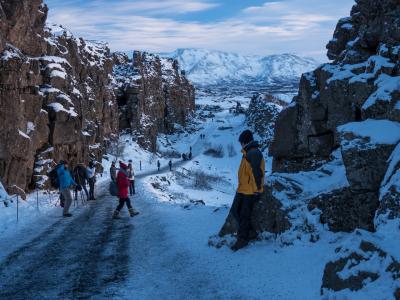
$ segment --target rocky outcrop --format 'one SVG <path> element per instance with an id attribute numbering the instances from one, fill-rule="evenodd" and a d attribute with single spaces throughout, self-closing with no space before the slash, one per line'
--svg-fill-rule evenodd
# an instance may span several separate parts
<path id="1" fill-rule="evenodd" d="M 116 64 L 114 71 L 116 77 L 118 89 L 118 101 L 120 112 L 120 129 L 131 131 L 138 143 L 149 150 L 156 151 L 156 146 L 157 135 L 160 133 L 170 134 L 176 131 L 180 126 L 185 126 L 188 121 L 189 116 L 194 112 L 195 106 L 195 93 L 194 88 L 184 75 L 180 72 L 177 61 L 167 58 L 161 58 L 155 55 L 136 51 L 131 60 L 126 55 L 116 54 L 115 57 Z"/>
<path id="2" fill-rule="evenodd" d="M 400 28 L 397 17 L 400 12 L 400 2 L 390 0 L 378 1 L 366 0 L 359 0 L 352 10 L 350 17 L 339 20 L 332 40 L 327 44 L 329 58 L 334 62 L 320 66 L 315 71 L 302 75 L 299 92 L 292 103 L 279 115 L 275 128 L 275 136 L 269 152 L 274 157 L 273 168 L 274 172 L 296 172 L 309 170 L 330 159 L 330 155 L 336 149 L 340 147 L 346 171 L 346 176 L 350 186 L 321 196 L 311 201 L 309 208 L 321 208 L 321 222 L 328 223 L 331 230 L 338 231 L 351 231 L 357 228 L 375 230 L 374 217 L 376 210 L 379 214 L 390 211 L 394 217 L 399 209 L 400 189 L 398 184 L 389 179 L 397 173 L 400 167 L 398 163 L 389 164 L 388 159 L 394 155 L 395 147 L 400 141 L 400 70 L 399 66 L 400 44 Z"/>
<path id="3" fill-rule="evenodd" d="M 264 232 L 268 232 L 278 234 L 282 233 L 289 229 L 291 225 L 288 218 L 288 212 L 283 209 L 280 201 L 275 198 L 271 193 L 271 189 L 265 186 L 265 192 L 260 196 L 259 200 L 255 203 L 251 220 L 252 226 L 255 231 L 259 233 Z M 238 222 L 230 212 L 224 224 L 219 233 L 219 236 L 222 237 L 229 234 L 236 234 L 238 229 Z"/>
<path id="4" fill-rule="evenodd" d="M 336 232 L 342 231 L 347 232 L 351 232 L 356 228 L 360 228 L 371 231 L 374 231 L 374 221 L 375 213 L 379 205 L 379 202 L 377 194 L 373 192 L 361 192 L 348 188 L 344 188 L 317 197 L 310 200 L 308 205 L 309 211 L 317 208 L 321 210 L 320 220 L 322 224 L 327 224 L 330 230 Z"/>
<path id="5" fill-rule="evenodd" d="M 249 106 L 246 112 L 246 120 L 247 124 L 253 131 L 259 135 L 262 148 L 268 147 L 273 138 L 274 130 L 274 126 L 278 116 L 282 109 L 286 104 L 286 103 L 280 100 L 272 95 L 266 94 L 268 95 L 254 95 L 251 99 Z"/>
<path id="6" fill-rule="evenodd" d="M 112 138 L 118 129 L 117 106 L 111 84 L 111 76 L 113 62 L 109 57 L 109 51 L 106 45 L 75 38 L 70 32 L 59 26 L 45 26 L 48 8 L 39 0 L 29 1 L 25 0 L 21 1 L 0 1 L 0 80 L 0 117 L 2 124 L 0 131 L 0 176 L 5 186 L 16 185 L 25 189 L 29 187 L 44 186 L 47 180 L 46 173 L 54 162 L 63 159 L 70 161 L 72 166 L 79 162 L 86 162 L 90 159 L 100 159 L 108 140 Z"/>
<path id="7" fill-rule="evenodd" d="M 332 293 L 348 289 L 354 292 L 364 288 L 376 281 L 392 281 L 394 287 L 396 281 L 400 279 L 400 263 L 394 258 L 371 242 L 363 240 L 358 244 L 358 248 L 354 249 L 345 247 L 337 249 L 338 259 L 330 262 L 325 266 L 321 290 L 321 294 L 328 296 Z M 399 300 L 398 289 L 393 291 L 391 297 Z M 387 295 L 379 294 L 380 297 L 387 299 Z M 384 292 L 390 295 L 390 290 Z M 371 288 L 376 289 L 376 286 Z"/>

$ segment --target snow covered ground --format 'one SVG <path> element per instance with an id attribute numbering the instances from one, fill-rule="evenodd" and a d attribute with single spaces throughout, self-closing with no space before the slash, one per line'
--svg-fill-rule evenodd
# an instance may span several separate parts
<path id="1" fill-rule="evenodd" d="M 360 230 L 355 233 L 332 233 L 319 223 L 319 211 L 309 212 L 306 207 L 306 200 L 319 194 L 347 186 L 347 182 L 340 150 L 334 153 L 332 160 L 315 171 L 295 174 L 276 174 L 270 179 L 302 191 L 294 199 L 289 190 L 274 194 L 291 212 L 292 230 L 277 236 L 266 234 L 246 248 L 234 253 L 226 246 L 217 248 L 209 244 L 224 223 L 235 193 L 237 171 L 241 157 L 238 135 L 246 128 L 244 115 L 235 115 L 228 110 L 239 101 L 245 108 L 251 99 L 244 97 L 217 97 L 204 94 L 197 102 L 199 108 L 190 130 L 170 136 L 159 136 L 158 147 L 160 153 L 188 153 L 191 146 L 194 159 L 187 161 L 173 157 L 173 171 L 168 171 L 169 158 L 143 151 L 128 135 L 120 137 L 123 151 L 119 158 L 124 161 L 133 160 L 138 194 L 132 198 L 134 206 L 142 213 L 133 219 L 129 218 L 125 207 L 122 220 L 111 222 L 111 215 L 117 200 L 107 194 L 109 167 L 115 157 L 110 155 L 103 162 L 105 171 L 98 181 L 98 201 L 80 205 L 73 210 L 74 218 L 63 221 L 55 195 L 39 194 L 40 208 L 36 208 L 36 194 L 29 195 L 27 202 L 20 201 L 20 222 L 16 223 L 15 215 L 16 209 L 15 202 L 0 208 L 0 299 L 6 299 L 16 289 L 16 299 L 36 299 L 41 292 L 41 299 L 88 297 L 95 299 L 307 299 L 321 299 L 320 291 L 325 263 L 338 258 L 337 247 L 356 247 L 362 239 L 371 240 L 389 253 L 399 253 L 398 238 L 388 239 L 386 235 L 393 235 L 394 229 L 387 227 L 376 235 Z M 390 299 L 394 286 L 385 285 L 384 277 L 358 294 L 346 290 L 323 299 Z M 309 234 L 301 229 L 304 224 L 314 227 L 319 241 L 311 242 Z M 40 266 L 40 270 L 34 278 L 25 272 L 18 273 L 22 265 L 33 272 Z M 379 268 L 380 260 L 374 260 L 368 267 Z M 59 254 L 56 258 L 46 259 L 38 252 L 51 256 Z M 58 249 L 67 249 L 70 253 L 57 253 Z M 161 171 L 157 170 L 157 160 L 161 162 Z M 228 237 L 226 243 L 232 243 L 234 238 Z M 267 157 L 269 169 L 270 174 L 270 161 Z M 345 271 L 342 276 L 349 276 Z M 56 283 L 63 279 L 63 284 Z"/>

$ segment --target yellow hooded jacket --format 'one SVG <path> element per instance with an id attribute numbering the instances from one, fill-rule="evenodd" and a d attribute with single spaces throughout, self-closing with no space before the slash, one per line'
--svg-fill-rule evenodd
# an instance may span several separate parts
<path id="1" fill-rule="evenodd" d="M 238 187 L 237 192 L 246 195 L 253 195 L 258 192 L 259 193 L 263 193 L 264 187 L 265 161 L 261 152 L 258 148 L 259 146 L 258 142 L 253 141 L 244 147 L 242 151 L 243 155 L 241 163 L 239 168 L 238 175 Z"/>

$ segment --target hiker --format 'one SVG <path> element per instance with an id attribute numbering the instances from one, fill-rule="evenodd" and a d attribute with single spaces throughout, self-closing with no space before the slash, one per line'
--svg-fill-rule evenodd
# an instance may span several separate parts
<path id="1" fill-rule="evenodd" d="M 82 191 L 82 189 L 83 189 L 86 195 L 87 200 L 89 197 L 88 191 L 86 186 L 88 177 L 87 176 L 86 168 L 84 164 L 80 163 L 74 168 L 73 173 L 73 178 L 77 185 L 75 189 L 75 201 L 77 201 L 78 197 L 78 192 Z"/>
<path id="2" fill-rule="evenodd" d="M 183 153 L 182 156 L 182 160 L 186 160 L 187 158 L 185 153 Z"/>
<path id="3" fill-rule="evenodd" d="M 265 161 L 261 152 L 259 149 L 259 143 L 254 140 L 252 132 L 249 130 L 244 130 L 239 137 L 239 141 L 242 147 L 242 151 L 243 155 L 239 169 L 238 176 L 238 186 L 236 195 L 232 205 L 231 212 L 239 224 L 236 243 L 231 248 L 234 252 L 248 245 L 251 233 L 255 233 L 251 225 L 251 217 L 254 205 L 263 191 L 265 167 Z"/>
<path id="4" fill-rule="evenodd" d="M 190 150 L 190 153 L 188 155 L 188 159 L 191 160 L 192 158 L 192 152 Z"/>
<path id="5" fill-rule="evenodd" d="M 94 196 L 94 191 L 96 179 L 96 169 L 93 161 L 91 161 L 90 160 L 89 165 L 86 170 L 89 184 L 89 199 L 87 200 L 96 200 Z"/>
<path id="6" fill-rule="evenodd" d="M 69 209 L 72 203 L 72 199 L 71 192 L 70 188 L 76 186 L 76 184 L 72 177 L 70 172 L 68 169 L 68 163 L 65 161 L 61 160 L 58 167 L 57 168 L 57 175 L 59 183 L 59 188 L 61 196 L 63 200 L 64 205 L 63 208 L 63 216 L 66 217 L 71 217 L 72 215 L 73 214 L 69 213 Z"/>
<path id="7" fill-rule="evenodd" d="M 130 216 L 133 217 L 139 213 L 132 208 L 131 202 L 128 196 L 128 190 L 130 183 L 128 176 L 128 166 L 122 162 L 120 162 L 120 169 L 117 176 L 118 194 L 119 200 L 119 204 L 114 212 L 113 217 L 115 219 L 119 219 L 120 217 L 120 212 L 126 202 L 129 212 Z"/>
<path id="8" fill-rule="evenodd" d="M 134 177 L 134 172 L 132 164 L 132 160 L 129 160 L 128 169 L 128 177 L 130 181 L 129 190 L 131 196 L 135 194 Z"/>
<path id="9" fill-rule="evenodd" d="M 160 161 L 158 159 L 157 163 L 158 171 L 160 171 Z"/>
<path id="10" fill-rule="evenodd" d="M 170 171 L 172 171 L 172 160 L 170 160 L 168 164 L 169 166 Z"/>
<path id="11" fill-rule="evenodd" d="M 110 174 L 111 180 L 115 182 L 117 178 L 117 169 L 115 165 L 115 162 L 113 161 L 110 168 Z"/>

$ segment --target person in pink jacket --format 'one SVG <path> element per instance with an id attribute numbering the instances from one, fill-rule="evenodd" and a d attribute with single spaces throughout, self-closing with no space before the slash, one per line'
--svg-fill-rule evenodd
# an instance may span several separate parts
<path id="1" fill-rule="evenodd" d="M 129 191 L 130 181 L 128 175 L 128 166 L 122 162 L 120 162 L 120 169 L 117 175 L 117 183 L 119 192 L 118 193 L 119 200 L 119 204 L 115 211 L 114 210 L 113 218 L 116 219 L 120 218 L 120 212 L 125 204 L 125 202 L 127 206 L 129 211 L 130 216 L 132 217 L 140 213 L 136 211 L 135 211 L 132 206 L 128 194 L 129 196 Z"/>

